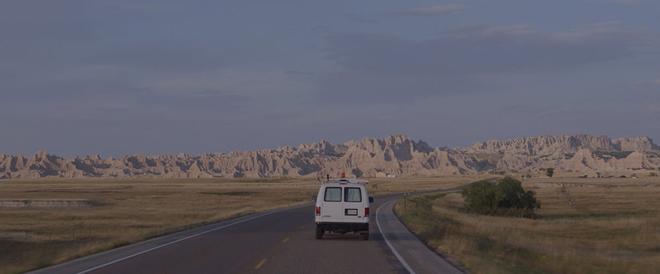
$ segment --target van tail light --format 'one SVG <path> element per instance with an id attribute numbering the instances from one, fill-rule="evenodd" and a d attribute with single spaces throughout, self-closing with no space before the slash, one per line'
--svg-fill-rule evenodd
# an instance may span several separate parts
<path id="1" fill-rule="evenodd" d="M 370 209 L 368 207 L 366 208 L 365 208 L 364 212 L 364 216 L 367 217 L 369 216 Z"/>
<path id="2" fill-rule="evenodd" d="M 321 214 L 321 208 L 317 206 L 316 208 L 315 206 L 315 212 L 316 216 L 320 216 Z"/>

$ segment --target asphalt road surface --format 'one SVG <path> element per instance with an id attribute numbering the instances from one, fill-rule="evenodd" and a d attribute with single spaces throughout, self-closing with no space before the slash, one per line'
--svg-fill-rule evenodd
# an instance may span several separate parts
<path id="1" fill-rule="evenodd" d="M 325 235 L 321 241 L 314 238 L 314 221 L 312 205 L 256 214 L 184 231 L 82 258 L 33 272 L 38 273 L 224 273 L 461 273 L 461 271 L 430 250 L 404 227 L 392 211 L 392 206 L 399 196 L 381 197 L 372 206 L 372 215 L 370 219 L 370 241 L 364 241 L 354 234 L 336 235 Z"/>

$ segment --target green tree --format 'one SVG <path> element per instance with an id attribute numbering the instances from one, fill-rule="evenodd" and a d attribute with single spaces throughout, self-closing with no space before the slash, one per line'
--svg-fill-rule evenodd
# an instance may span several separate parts
<path id="1" fill-rule="evenodd" d="M 522 200 L 525 193 L 524 189 L 522 187 L 521 182 L 513 178 L 509 177 L 505 177 L 505 178 L 499 181 L 497 185 L 498 189 L 501 193 L 502 198 L 498 203 L 498 208 L 522 208 L 523 204 Z"/>
<path id="2" fill-rule="evenodd" d="M 501 199 L 501 194 L 498 190 L 496 185 L 488 181 L 480 181 L 471 184 L 463 190 L 462 195 L 465 201 L 465 206 L 468 210 L 484 214 L 488 214 L 494 212 L 497 208 L 498 204 Z"/>
<path id="3" fill-rule="evenodd" d="M 541 207 L 541 203 L 537 201 L 535 197 L 535 193 L 532 191 L 526 191 L 522 199 L 522 207 L 525 209 L 536 209 Z"/>
<path id="4" fill-rule="evenodd" d="M 493 214 L 500 213 L 513 214 L 523 216 L 532 216 L 535 208 L 540 208 L 540 203 L 536 200 L 534 191 L 525 191 L 521 182 L 511 177 L 506 177 L 494 183 L 490 181 L 480 181 L 472 184 L 465 188 L 462 194 L 464 198 L 466 208 L 471 211 L 482 214 Z"/>

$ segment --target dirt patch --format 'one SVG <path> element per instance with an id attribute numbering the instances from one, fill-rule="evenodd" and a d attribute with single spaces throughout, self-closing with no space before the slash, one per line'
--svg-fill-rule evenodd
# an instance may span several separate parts
<path id="1" fill-rule="evenodd" d="M 201 192 L 201 194 L 212 195 L 232 196 L 251 196 L 257 194 L 257 192 L 243 191 L 231 191 L 229 192 Z"/>
<path id="2" fill-rule="evenodd" d="M 100 206 L 101 204 L 95 201 L 84 199 L 0 199 L 0 208 L 86 208 Z"/>

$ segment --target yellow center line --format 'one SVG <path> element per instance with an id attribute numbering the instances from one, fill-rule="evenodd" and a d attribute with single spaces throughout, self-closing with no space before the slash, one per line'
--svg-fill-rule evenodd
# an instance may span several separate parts
<path id="1" fill-rule="evenodd" d="M 267 259 L 263 258 L 265 259 L 263 259 L 260 261 L 259 262 L 254 268 L 256 270 L 258 270 L 266 263 Z"/>
<path id="2" fill-rule="evenodd" d="M 290 239 L 291 238 L 287 237 L 283 239 L 282 242 L 283 243 L 287 243 Z"/>

